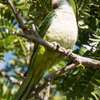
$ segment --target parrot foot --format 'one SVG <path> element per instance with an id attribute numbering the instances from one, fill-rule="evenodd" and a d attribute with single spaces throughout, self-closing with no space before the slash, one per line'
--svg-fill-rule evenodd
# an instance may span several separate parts
<path id="1" fill-rule="evenodd" d="M 54 45 L 53 51 L 54 50 L 55 50 L 60 47 L 60 44 L 55 41 L 51 43 L 55 44 Z"/>
<path id="2" fill-rule="evenodd" d="M 61 55 L 61 57 L 70 57 L 71 53 L 72 55 L 72 50 L 71 49 L 67 49 L 67 55 L 65 56 L 66 55 Z"/>

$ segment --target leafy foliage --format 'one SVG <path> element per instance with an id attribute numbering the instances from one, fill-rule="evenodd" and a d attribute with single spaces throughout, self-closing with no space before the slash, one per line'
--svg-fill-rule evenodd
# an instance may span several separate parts
<path id="1" fill-rule="evenodd" d="M 90 68 L 86 65 L 84 70 L 79 67 L 72 71 L 58 77 L 53 81 L 51 88 L 50 96 L 50 100 L 99 100 L 100 98 L 100 70 L 98 69 Z M 3 59 L 4 54 L 9 52 L 9 51 L 13 52 L 14 56 L 10 59 L 8 63 L 4 69 L 9 75 L 14 77 L 19 80 L 23 80 L 20 76 L 15 73 L 16 72 L 20 72 L 25 73 L 26 69 L 28 65 L 27 55 L 27 51 L 26 46 L 27 48 L 27 43 L 30 43 L 32 47 L 34 46 L 30 42 L 25 39 L 19 37 L 15 34 L 23 32 L 18 28 L 18 26 L 17 22 L 10 8 L 5 0 L 4 1 L 0 0 L 0 60 Z M 79 31 L 78 41 L 77 41 L 75 50 L 74 52 L 79 55 L 100 60 L 100 0 L 75 0 L 77 13 L 77 19 Z M 50 0 L 16 0 L 18 1 L 13 0 L 16 7 L 19 11 L 19 13 L 21 16 L 26 26 L 27 25 L 29 29 L 31 25 L 33 22 L 38 28 L 38 26 L 47 14 L 51 11 Z M 0 90 L 0 99 L 3 100 L 12 100 L 13 96 L 17 90 L 19 86 L 15 84 L 13 84 L 8 80 L 0 75 L 0 87 L 2 87 Z M 63 59 L 65 60 L 61 62 L 57 65 L 50 69 L 49 73 L 51 73 L 57 70 L 70 64 L 73 61 L 71 61 L 67 59 Z M 39 83 L 43 83 L 43 79 L 42 81 Z M 4 91 L 5 89 L 5 92 L 1 92 Z"/>

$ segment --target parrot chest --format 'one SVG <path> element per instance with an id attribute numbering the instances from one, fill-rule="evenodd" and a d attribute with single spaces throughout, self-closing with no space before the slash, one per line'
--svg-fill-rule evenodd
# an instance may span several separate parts
<path id="1" fill-rule="evenodd" d="M 67 49 L 68 48 L 73 49 L 75 43 L 77 39 L 77 25 L 75 16 L 71 13 L 67 12 L 69 13 L 66 13 L 62 12 L 64 13 L 57 12 L 55 18 L 52 23 L 51 25 L 48 29 L 46 33 L 45 37 L 47 41 L 52 42 L 56 41 L 57 42 L 63 47 Z"/>

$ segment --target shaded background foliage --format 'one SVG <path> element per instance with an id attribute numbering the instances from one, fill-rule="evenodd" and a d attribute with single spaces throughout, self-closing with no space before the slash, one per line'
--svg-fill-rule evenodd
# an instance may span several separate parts
<path id="1" fill-rule="evenodd" d="M 19 28 L 16 20 L 6 0 L 0 0 L 0 63 L 4 63 L 6 61 L 4 55 L 9 54 L 5 57 L 10 56 L 9 53 L 10 51 L 12 54 L 11 58 L 8 60 L 4 67 L 0 69 L 3 70 L 8 73 L 9 76 L 12 76 L 19 80 L 24 80 L 15 72 L 25 73 L 26 70 L 29 62 L 28 57 L 28 52 L 27 50 L 29 46 L 31 47 L 30 51 L 32 51 L 34 44 L 27 40 L 18 36 L 15 34 L 23 32 Z M 50 100 L 99 100 L 100 98 L 100 71 L 99 69 L 91 68 L 85 65 L 85 69 L 77 68 L 74 70 L 58 77 L 52 82 L 50 94 Z M 75 51 L 74 52 L 79 55 L 100 60 L 100 0 L 75 0 L 77 11 L 77 15 L 76 13 L 79 33 L 78 40 L 75 47 Z M 31 24 L 34 23 L 38 28 L 38 26 L 44 18 L 51 10 L 50 0 L 13 0 L 14 3 L 19 12 L 19 13 L 22 18 L 24 22 L 24 24 L 28 26 L 28 28 L 31 28 Z M 18 90 L 19 86 L 15 84 L 11 84 L 13 83 L 1 75 L 0 78 L 0 100 L 12 100 L 13 97 L 16 91 Z M 67 59 L 65 59 L 57 65 L 50 69 L 49 73 L 51 73 L 57 70 L 70 64 L 73 62 Z M 40 84 L 42 84 L 44 80 L 41 80 Z M 45 75 L 49 74 L 48 73 L 47 71 Z M 42 92 L 44 93 L 44 89 Z"/>

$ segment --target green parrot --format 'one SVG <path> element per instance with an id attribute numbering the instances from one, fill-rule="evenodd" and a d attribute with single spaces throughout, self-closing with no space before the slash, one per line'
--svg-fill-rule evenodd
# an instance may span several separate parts
<path id="1" fill-rule="evenodd" d="M 67 49 L 74 49 L 74 45 L 77 39 L 78 27 L 77 29 L 76 15 L 75 17 L 76 11 L 75 4 L 73 0 L 52 0 L 52 3 L 53 11 L 50 12 L 45 18 L 41 24 L 38 29 L 39 35 L 45 39 L 45 40 L 49 42 L 53 42 L 55 41 L 61 45 L 59 46 L 61 46 Z M 33 52 L 29 66 L 29 69 L 25 78 L 21 86 L 16 94 L 14 98 L 14 100 L 27 100 L 30 94 L 34 88 L 40 80 L 44 73 L 48 70 L 53 66 L 58 63 L 62 60 L 63 60 L 63 58 L 60 54 L 46 48 L 40 45 L 35 44 Z"/>

